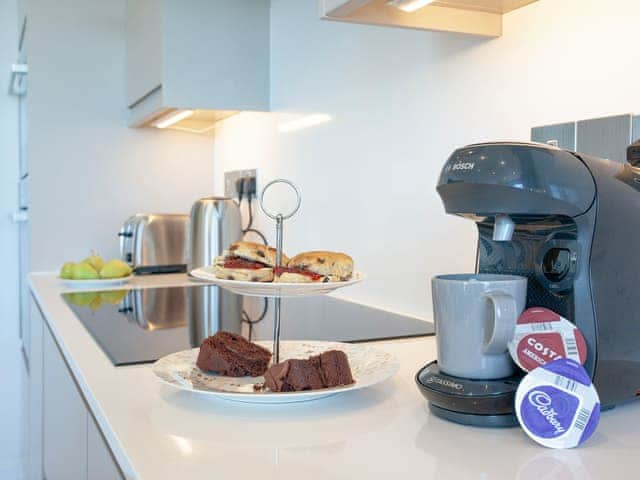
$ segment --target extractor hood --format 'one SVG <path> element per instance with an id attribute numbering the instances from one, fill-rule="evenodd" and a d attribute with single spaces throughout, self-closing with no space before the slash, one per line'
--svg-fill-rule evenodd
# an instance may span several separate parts
<path id="1" fill-rule="evenodd" d="M 172 0 L 127 1 L 126 49 L 127 57 L 127 94 L 128 124 L 133 128 L 149 127 L 183 130 L 196 133 L 211 132 L 215 123 L 239 111 L 270 111 L 270 0 L 224 0 L 189 2 L 189 6 Z"/>
<path id="2" fill-rule="evenodd" d="M 206 134 L 213 133 L 216 122 L 220 121 L 233 115 L 239 111 L 233 110 L 218 110 L 196 109 L 163 108 L 158 110 L 155 114 L 147 116 L 142 119 L 136 124 L 132 124 L 133 127 L 154 127 L 160 129 L 168 129 L 200 134 Z"/>

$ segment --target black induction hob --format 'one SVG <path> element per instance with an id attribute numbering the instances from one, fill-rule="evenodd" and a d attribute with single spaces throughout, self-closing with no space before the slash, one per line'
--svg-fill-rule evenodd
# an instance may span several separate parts
<path id="1" fill-rule="evenodd" d="M 149 363 L 167 354 L 198 346 L 203 338 L 220 329 L 242 334 L 251 340 L 271 340 L 273 327 L 273 300 L 253 297 L 240 298 L 215 286 L 194 284 L 193 286 L 64 293 L 63 298 L 115 366 Z M 282 299 L 281 340 L 318 340 L 356 342 L 434 335 L 434 324 L 413 317 L 401 315 L 327 296 Z M 237 314 L 216 315 L 218 301 L 238 303 L 241 307 Z M 202 308 L 203 301 L 209 308 Z"/>

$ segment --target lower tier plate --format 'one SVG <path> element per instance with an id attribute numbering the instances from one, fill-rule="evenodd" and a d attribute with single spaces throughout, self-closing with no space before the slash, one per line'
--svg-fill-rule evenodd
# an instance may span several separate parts
<path id="1" fill-rule="evenodd" d="M 194 393 L 208 395 L 221 399 L 239 402 L 269 404 L 278 404 L 310 401 L 350 391 L 366 388 L 391 378 L 399 369 L 399 361 L 392 355 L 369 345 L 319 341 L 281 341 L 280 346 L 280 359 L 297 358 L 307 358 L 312 355 L 316 355 L 328 350 L 341 350 L 347 354 L 355 384 L 333 388 L 296 392 L 273 392 L 259 388 L 264 382 L 264 377 L 229 377 L 207 373 L 199 369 L 195 363 L 199 352 L 198 348 L 178 352 L 159 359 L 153 366 L 152 371 L 159 380 L 173 387 Z M 255 342 L 270 350 L 272 346 L 270 342 Z"/>

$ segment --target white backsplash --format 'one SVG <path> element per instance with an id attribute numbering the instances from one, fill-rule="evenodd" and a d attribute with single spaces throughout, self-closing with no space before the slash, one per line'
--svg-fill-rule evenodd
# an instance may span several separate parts
<path id="1" fill-rule="evenodd" d="M 528 140 L 531 126 L 630 111 L 640 111 L 640 68 L 628 54 L 640 40 L 637 30 L 640 3 L 629 0 L 543 0 L 505 16 L 504 37 L 488 41 L 466 36 L 339 23 L 318 20 L 316 0 L 272 0 L 271 90 L 273 114 L 241 113 L 217 126 L 214 147 L 215 190 L 222 194 L 224 170 L 259 167 L 259 183 L 281 176 L 299 183 L 304 202 L 296 218 L 284 224 L 286 253 L 319 248 L 343 250 L 352 254 L 358 268 L 369 276 L 365 283 L 342 291 L 341 296 L 361 302 L 425 317 L 431 317 L 429 278 L 437 273 L 473 271 L 475 259 L 476 228 L 470 221 L 446 215 L 435 189 L 441 167 L 454 148 L 477 141 L 508 139 Z M 324 115 L 322 123 L 301 130 L 282 132 L 282 124 L 309 114 Z M 256 223 L 273 241 L 273 224 L 260 214 Z"/>
<path id="2" fill-rule="evenodd" d="M 193 202 L 199 197 L 211 194 L 213 167 L 209 158 L 212 141 L 209 137 L 168 131 L 131 129 L 127 126 L 125 40 L 125 0 L 101 1 L 64 0 L 59 2 L 31 2 L 29 17 L 29 63 L 33 73 L 29 81 L 28 107 L 29 123 L 29 154 L 31 166 L 31 267 L 33 271 L 58 270 L 63 262 L 82 259 L 93 249 L 108 258 L 119 256 L 118 231 L 128 216 L 137 213 L 188 213 Z"/>

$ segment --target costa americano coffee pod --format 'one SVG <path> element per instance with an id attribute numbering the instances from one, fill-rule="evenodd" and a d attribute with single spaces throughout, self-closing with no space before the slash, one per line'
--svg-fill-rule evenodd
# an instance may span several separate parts
<path id="1" fill-rule="evenodd" d="M 508 344 L 509 351 L 514 362 L 522 369 L 528 372 L 540 366 L 545 365 L 559 358 L 569 358 L 581 364 L 585 363 L 587 356 L 587 348 L 585 340 L 582 334 L 576 326 L 568 320 L 548 309 L 540 307 L 533 307 L 524 311 L 517 322 L 513 339 Z"/>
<path id="2" fill-rule="evenodd" d="M 579 363 L 567 358 L 561 358 L 531 371 L 523 378 L 518 387 L 515 400 L 516 414 L 520 424 L 529 437 L 540 444 L 550 448 L 573 448 L 584 442 L 594 433 L 600 418 L 600 403 L 598 394 L 585 369 Z"/>

